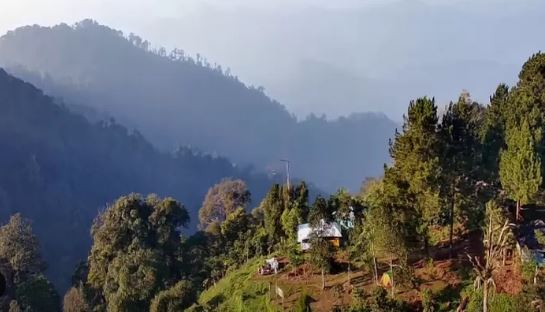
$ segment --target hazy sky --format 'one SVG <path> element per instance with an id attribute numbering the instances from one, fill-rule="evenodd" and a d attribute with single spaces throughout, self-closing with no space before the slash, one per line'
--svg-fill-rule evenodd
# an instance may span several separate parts
<path id="1" fill-rule="evenodd" d="M 287 106 L 289 110 L 300 116 L 313 112 L 333 117 L 354 112 L 381 111 L 398 121 L 410 99 L 422 95 L 435 96 L 440 104 L 455 99 L 462 89 L 468 89 L 477 100 L 484 102 L 499 82 L 513 83 L 522 63 L 533 53 L 545 49 L 545 0 L 430 0 L 424 1 L 398 0 L 141 0 L 0 0 L 0 33 L 29 24 L 53 25 L 62 22 L 71 24 L 87 17 L 127 33 L 134 32 L 157 46 L 179 47 L 193 55 L 199 53 L 224 67 L 228 67 L 246 83 L 264 86 L 267 93 Z"/>

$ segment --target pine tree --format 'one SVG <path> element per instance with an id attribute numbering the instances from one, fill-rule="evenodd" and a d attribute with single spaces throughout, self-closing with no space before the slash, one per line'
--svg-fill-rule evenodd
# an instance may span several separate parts
<path id="1" fill-rule="evenodd" d="M 430 226 L 438 222 L 441 209 L 439 191 L 441 173 L 440 162 L 440 147 L 437 129 L 438 125 L 437 108 L 433 99 L 424 97 L 410 103 L 407 116 L 404 116 L 403 133 L 396 133 L 395 139 L 390 148 L 390 153 L 393 160 L 393 167 L 387 169 L 385 173 L 385 184 L 395 184 L 398 189 L 406 191 L 406 208 L 417 213 L 415 222 L 420 223 L 419 234 L 425 248 L 427 249 L 429 240 L 428 233 Z"/>
<path id="2" fill-rule="evenodd" d="M 471 101 L 468 93 L 463 93 L 456 103 L 450 103 L 446 112 L 443 117 L 440 128 L 441 143 L 443 147 L 441 160 L 442 172 L 442 192 L 444 201 L 448 207 L 449 239 L 450 255 L 452 258 L 453 236 L 453 229 L 455 221 L 455 212 L 465 209 L 476 206 L 474 195 L 474 186 L 481 176 L 481 147 L 478 135 L 481 108 L 478 104 Z"/>
<path id="3" fill-rule="evenodd" d="M 541 158 L 536 151 L 530 127 L 528 121 L 524 120 L 520 127 L 514 127 L 508 128 L 506 134 L 507 148 L 501 152 L 500 169 L 500 178 L 502 185 L 508 196 L 516 201 L 516 219 L 520 221 L 520 212 L 521 204 L 525 204 L 534 198 L 538 191 L 542 181 L 541 168 Z"/>
<path id="4" fill-rule="evenodd" d="M 259 209 L 263 212 L 263 221 L 266 233 L 268 234 L 269 248 L 271 248 L 285 236 L 282 225 L 281 218 L 285 208 L 283 188 L 278 184 L 273 185 L 273 186 L 260 205 Z"/>
<path id="5" fill-rule="evenodd" d="M 499 185 L 499 173 L 500 151 L 505 147 L 505 129 L 507 117 L 509 113 L 509 105 L 508 101 L 509 91 L 509 87 L 504 84 L 500 84 L 497 88 L 495 92 L 490 98 L 490 105 L 486 108 L 484 121 L 481 132 L 482 152 L 482 159 L 484 174 L 487 181 L 495 185 Z"/>
<path id="6" fill-rule="evenodd" d="M 509 111 L 507 117 L 506 128 L 512 128 L 521 127 L 524 121 L 527 121 L 534 144 L 535 151 L 543 157 L 545 154 L 545 139 L 544 135 L 545 123 L 545 54 L 541 53 L 537 53 L 530 58 L 524 65 L 519 75 L 519 81 L 508 97 Z M 541 175 L 545 175 L 545 166 L 541 163 Z"/>

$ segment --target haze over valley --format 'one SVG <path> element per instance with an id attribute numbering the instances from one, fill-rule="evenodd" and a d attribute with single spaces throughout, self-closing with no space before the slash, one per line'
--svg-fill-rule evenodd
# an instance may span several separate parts
<path id="1" fill-rule="evenodd" d="M 382 312 L 540 312 L 545 306 L 545 106 L 545 2 L 538 0 L 339 0 L 85 0 L 7 1 L 0 2 L 0 312 L 207 312 L 211 311 Z"/>

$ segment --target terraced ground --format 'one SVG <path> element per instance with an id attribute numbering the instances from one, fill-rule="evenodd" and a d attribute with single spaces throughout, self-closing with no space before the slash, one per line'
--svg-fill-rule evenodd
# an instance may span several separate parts
<path id="1" fill-rule="evenodd" d="M 336 307 L 351 305 L 355 288 L 363 291 L 364 295 L 370 294 L 375 285 L 368 265 L 352 265 L 352 271 L 348 273 L 348 264 L 340 253 L 333 273 L 326 275 L 326 290 L 321 289 L 322 282 L 320 272 L 305 264 L 296 268 L 292 267 L 285 257 L 279 256 L 282 270 L 276 275 L 262 276 L 257 273 L 258 269 L 265 261 L 265 257 L 253 260 L 235 270 L 230 271 L 215 285 L 203 292 L 199 298 L 199 304 L 209 310 L 220 311 L 292 311 L 298 299 L 304 294 L 308 294 L 312 299 L 310 305 L 313 311 L 331 311 Z M 422 260 L 412 263 L 414 282 L 396 286 L 396 297 L 410 304 L 419 310 L 422 300 L 421 295 L 425 289 L 430 289 L 441 311 L 455 310 L 464 294 L 464 290 L 472 287 L 473 282 L 471 275 L 472 268 L 467 260 L 467 254 L 477 254 L 482 247 L 472 244 L 479 233 L 475 233 L 456 243 L 455 249 L 456 257 L 447 260 L 448 248 L 440 246 L 430 251 L 434 259 Z M 499 286 L 498 291 L 506 293 L 517 293 L 522 287 L 518 265 L 508 261 L 507 265 L 496 273 L 495 278 Z M 283 290 L 284 299 L 277 296 L 275 290 L 277 286 Z M 379 268 L 379 276 L 389 268 L 383 263 Z M 199 311 L 196 307 L 192 307 L 191 311 Z"/>

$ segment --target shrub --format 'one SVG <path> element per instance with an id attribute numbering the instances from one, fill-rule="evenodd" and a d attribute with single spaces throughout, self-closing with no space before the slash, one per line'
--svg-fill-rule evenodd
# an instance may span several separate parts
<path id="1" fill-rule="evenodd" d="M 537 267 L 537 263 L 536 261 L 532 259 L 531 261 L 526 261 L 521 263 L 521 267 L 520 267 L 523 280 L 527 282 L 528 283 L 533 283 L 534 275 L 535 277 Z"/>
<path id="2" fill-rule="evenodd" d="M 433 294 L 430 289 L 424 289 L 421 295 L 422 297 L 422 304 L 423 312 L 432 312 L 436 311 L 435 306 L 434 297 L 433 299 Z"/>
<path id="3" fill-rule="evenodd" d="M 26 311 L 60 311 L 60 299 L 52 283 L 41 274 L 39 274 L 30 276 L 23 282 L 17 286 L 16 293 L 18 304 Z"/>
<path id="4" fill-rule="evenodd" d="M 296 312 L 309 312 L 311 311 L 310 304 L 312 300 L 312 298 L 305 292 L 303 292 L 297 300 L 295 305 L 294 310 Z"/>
<path id="5" fill-rule="evenodd" d="M 80 288 L 73 287 L 65 294 L 63 302 L 63 312 L 87 312 L 91 310 L 89 308 L 82 292 Z"/>
<path id="6" fill-rule="evenodd" d="M 387 292 L 384 288 L 380 287 L 376 287 L 372 292 L 371 296 L 367 299 L 367 307 L 360 311 L 383 312 L 397 311 L 395 312 L 411 311 L 407 304 L 401 301 L 389 298 Z"/>
<path id="7" fill-rule="evenodd" d="M 22 310 L 17 302 L 18 301 L 12 300 L 10 303 L 9 308 L 9 312 L 22 312 Z"/>
<path id="8" fill-rule="evenodd" d="M 151 303 L 150 312 L 169 312 L 182 311 L 186 308 L 192 305 L 195 301 L 195 295 L 191 286 L 190 282 L 182 280 L 169 289 L 168 289 L 157 294 Z"/>

